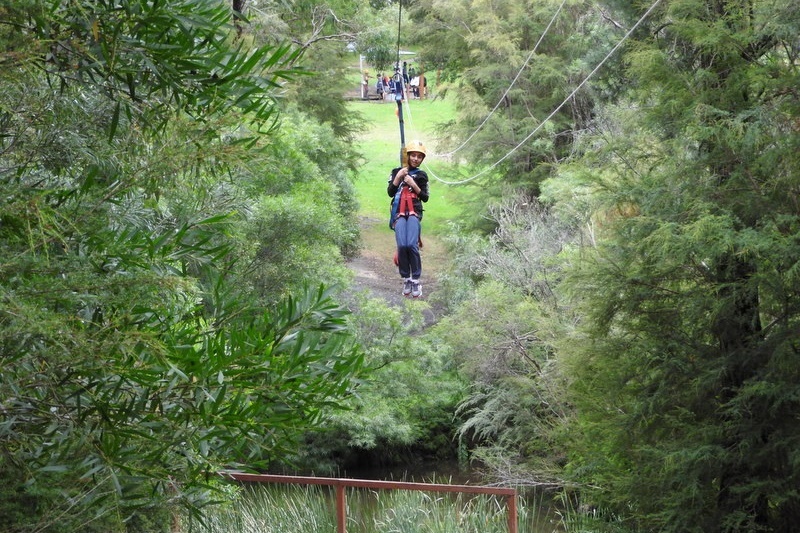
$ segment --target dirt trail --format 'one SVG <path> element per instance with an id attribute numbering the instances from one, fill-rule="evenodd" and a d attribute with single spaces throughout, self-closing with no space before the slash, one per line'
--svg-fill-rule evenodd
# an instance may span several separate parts
<path id="1" fill-rule="evenodd" d="M 359 222 L 362 235 L 363 246 L 360 255 L 347 263 L 355 275 L 352 288 L 356 292 L 366 291 L 373 297 L 382 299 L 392 306 L 403 306 L 408 299 L 401 294 L 402 280 L 392 260 L 395 248 L 394 234 L 382 227 L 385 221 L 372 218 L 361 217 Z M 443 308 L 436 295 L 439 285 L 438 276 L 446 261 L 445 247 L 437 237 L 423 234 L 423 247 L 422 251 L 423 269 L 423 301 L 427 302 L 429 307 L 424 312 L 427 326 L 434 323 L 442 316 Z"/>

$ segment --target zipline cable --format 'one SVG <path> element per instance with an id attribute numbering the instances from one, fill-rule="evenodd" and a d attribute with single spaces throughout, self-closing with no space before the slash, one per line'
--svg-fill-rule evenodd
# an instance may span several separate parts
<path id="1" fill-rule="evenodd" d="M 403 94 L 405 90 L 402 79 L 398 80 L 397 75 L 400 64 L 400 45 L 401 35 L 402 13 L 402 0 L 398 2 L 399 5 L 397 43 L 397 57 L 393 82 L 395 90 L 395 98 L 397 105 L 397 114 L 399 123 L 400 139 L 400 146 L 399 157 L 401 166 L 405 165 L 404 157 L 405 145 L 405 139 L 403 113 L 402 104 L 403 98 Z M 397 91 L 401 88 L 401 92 Z"/>
<path id="2" fill-rule="evenodd" d="M 397 43 L 396 48 L 397 46 L 397 64 L 399 64 L 400 56 L 400 47 L 401 35 L 402 13 L 402 0 L 398 3 L 399 7 L 398 22 Z"/>
<path id="3" fill-rule="evenodd" d="M 523 71 L 533 57 L 544 38 L 547 34 L 565 4 L 567 0 L 562 0 L 562 2 L 556 11 L 537 42 L 522 65 L 514 78 L 494 107 L 478 126 L 458 147 L 451 151 L 446 153 L 433 155 L 441 157 L 450 157 L 454 155 L 464 147 L 483 127 L 499 107 L 515 84 L 521 75 Z"/>
<path id="4" fill-rule="evenodd" d="M 539 46 L 555 21 L 558 15 L 565 5 L 567 0 L 563 0 L 559 6 L 532 50 L 518 71 L 516 75 L 502 95 L 495 106 L 479 125 L 460 146 L 450 152 L 438 154 L 434 153 L 430 155 L 434 157 L 450 157 L 454 155 L 468 143 L 482 128 L 504 100 L 536 52 Z M 411 112 L 410 107 L 407 103 L 407 111 L 409 115 L 409 119 L 411 119 Z M 398 47 L 398 65 L 399 63 L 399 45 Z M 413 129 L 413 120 L 410 121 Z"/>
<path id="5" fill-rule="evenodd" d="M 455 181 L 448 181 L 440 178 L 424 163 L 426 172 L 430 174 L 441 183 L 449 185 L 458 185 L 470 182 L 482 176 L 497 166 L 512 155 L 529 140 L 569 102 L 575 95 L 597 72 L 605 63 L 622 45 L 638 27 L 662 1 L 656 0 L 641 17 L 626 33 L 622 38 L 571 93 L 532 131 L 518 144 L 507 153 L 488 167 L 474 175 L 466 179 Z"/>

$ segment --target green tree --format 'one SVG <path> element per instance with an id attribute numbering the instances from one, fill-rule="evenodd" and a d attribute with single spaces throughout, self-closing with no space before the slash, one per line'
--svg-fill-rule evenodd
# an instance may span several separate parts
<path id="1" fill-rule="evenodd" d="M 355 75 L 351 69 L 353 53 L 347 48 L 361 39 L 373 19 L 372 9 L 366 4 L 343 1 L 320 2 L 309 0 L 292 2 L 251 3 L 246 5 L 248 35 L 256 42 L 278 44 L 290 41 L 302 54 L 302 76 L 295 77 L 290 85 L 285 86 L 284 99 L 295 104 L 306 114 L 315 118 L 318 122 L 331 125 L 336 138 L 352 143 L 362 126 L 360 116 L 347 108 L 344 96 L 349 82 L 354 90 L 360 85 L 360 75 Z M 354 169 L 357 159 L 354 148 L 350 148 L 341 154 L 342 160 L 351 162 Z"/>
<path id="2" fill-rule="evenodd" d="M 559 255 L 575 240 L 575 230 L 559 221 L 534 199 L 522 196 L 506 199 L 503 205 L 490 210 L 497 230 L 487 239 L 460 235 L 453 247 L 457 252 L 455 264 L 460 266 L 446 282 L 463 288 L 452 305 L 454 311 L 435 326 L 435 337 L 449 349 L 460 374 L 472 385 L 459 407 L 459 437 L 473 448 L 473 454 L 499 478 L 510 483 L 555 486 L 562 485 L 563 450 L 558 444 L 565 428 L 571 420 L 572 411 L 565 399 L 564 376 L 556 356 L 555 339 L 563 334 L 572 317 L 558 290 L 564 267 Z"/>
<path id="3" fill-rule="evenodd" d="M 308 435 L 304 446 L 300 447 L 295 463 L 305 470 L 317 472 L 326 470 L 333 473 L 376 467 L 409 467 L 427 462 L 434 465 L 456 461 L 458 451 L 455 415 L 456 408 L 463 395 L 464 382 L 457 374 L 447 346 L 438 341 L 438 337 L 422 330 L 429 307 L 425 302 L 415 301 L 401 308 L 389 306 L 385 300 L 358 294 L 352 305 L 357 309 L 350 317 L 350 324 L 364 352 L 365 368 L 357 394 L 346 400 L 347 410 L 331 412 L 321 424 L 322 430 Z"/>
<path id="4" fill-rule="evenodd" d="M 540 183 L 550 175 L 554 166 L 570 155 L 574 142 L 591 120 L 595 97 L 585 91 L 578 93 L 570 103 L 543 123 L 600 59 L 595 57 L 602 50 L 609 49 L 618 30 L 600 17 L 596 6 L 581 1 L 565 6 L 559 1 L 517 1 L 494 4 L 480 0 L 464 0 L 450 3 L 420 1 L 413 9 L 410 41 L 421 44 L 420 61 L 449 71 L 444 77 L 453 79 L 446 91 L 457 94 L 458 116 L 442 133 L 448 145 L 457 150 L 454 157 L 492 169 L 478 181 L 480 187 L 479 198 L 498 196 L 511 188 L 538 196 Z M 523 142 L 538 127 L 540 133 Z"/>
<path id="5" fill-rule="evenodd" d="M 362 359 L 348 331 L 344 311 L 324 288 L 300 290 L 301 280 L 289 280 L 294 290 L 265 298 L 246 283 L 241 241 L 250 220 L 246 193 L 254 181 L 229 179 L 267 169 L 262 132 L 275 125 L 276 93 L 296 57 L 289 47 L 254 47 L 236 39 L 229 6 L 215 1 L 155 3 L 131 1 L 113 4 L 36 2 L 23 6 L 1 5 L 0 38 L 5 46 L 0 102 L 0 302 L 0 454 L 0 474 L 5 482 L 0 510 L 22 509 L 24 514 L 0 512 L 3 531 L 113 530 L 135 509 L 166 502 L 194 506 L 207 502 L 209 482 L 222 467 L 266 465 L 286 454 L 293 440 L 318 421 L 322 410 L 347 396 Z M 335 155 L 301 147 L 295 159 L 311 169 Z M 334 215 L 328 235 L 339 234 L 334 249 L 352 245 L 353 238 Z M 285 184 L 275 177 L 271 192 L 278 195 Z M 331 212 L 341 213 L 343 202 L 330 200 Z M 337 167 L 334 176 L 344 185 L 346 173 Z M 305 197 L 289 188 L 289 201 Z"/>
<path id="6" fill-rule="evenodd" d="M 370 30 L 364 33 L 359 39 L 357 50 L 360 51 L 368 63 L 374 66 L 377 71 L 384 72 L 391 77 L 397 58 L 397 53 L 396 44 L 397 36 L 392 34 L 391 28 L 385 26 L 381 26 Z"/>
<path id="7" fill-rule="evenodd" d="M 603 207 L 596 213 L 598 245 L 573 272 L 570 284 L 585 316 L 579 335 L 567 338 L 560 348 L 571 369 L 578 418 L 571 447 L 571 469 L 577 480 L 603 488 L 588 496 L 631 518 L 640 530 L 716 532 L 721 531 L 788 531 L 800 517 L 798 462 L 798 370 L 797 330 L 799 319 L 797 271 L 800 249 L 797 245 L 798 135 L 798 60 L 796 34 L 800 20 L 789 2 L 684 0 L 665 2 L 626 56 L 625 78 L 630 85 L 629 97 L 602 111 L 593 145 L 584 158 L 564 169 L 563 178 L 590 191 Z M 550 190 L 574 190 L 561 184 Z M 642 12 L 630 11 L 631 20 Z"/>

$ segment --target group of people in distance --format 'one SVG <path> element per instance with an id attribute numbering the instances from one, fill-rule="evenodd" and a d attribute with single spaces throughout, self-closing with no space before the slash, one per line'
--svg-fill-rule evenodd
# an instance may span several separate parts
<path id="1" fill-rule="evenodd" d="M 418 99 L 425 94 L 425 79 L 423 75 L 416 75 L 415 71 L 413 67 L 409 69 L 406 62 L 403 61 L 402 72 L 400 68 L 395 68 L 396 72 L 394 78 L 380 72 L 376 77 L 374 88 L 380 102 L 389 101 L 393 101 L 398 91 L 404 90 L 404 99 L 414 98 Z M 362 99 L 368 100 L 370 94 L 368 73 L 364 71 L 362 81 Z M 400 82 L 399 77 L 402 77 L 402 87 Z"/>

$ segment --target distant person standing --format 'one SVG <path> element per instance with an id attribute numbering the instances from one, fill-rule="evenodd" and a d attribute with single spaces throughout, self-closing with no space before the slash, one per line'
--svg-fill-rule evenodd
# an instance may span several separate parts
<path id="1" fill-rule="evenodd" d="M 392 97 L 393 100 L 400 100 L 407 99 L 405 92 L 407 87 L 402 76 L 400 67 L 396 67 L 394 75 L 392 79 L 390 80 Z"/>
<path id="2" fill-rule="evenodd" d="M 376 89 L 379 100 L 380 100 L 382 104 L 384 100 L 384 85 L 383 78 L 379 73 L 377 76 Z"/>
<path id="3" fill-rule="evenodd" d="M 409 83 L 410 89 L 412 93 L 414 98 L 418 99 L 419 97 L 419 78 L 415 76 L 416 77 L 412 77 Z"/>
<path id="4" fill-rule="evenodd" d="M 383 81 L 384 95 L 386 99 L 390 99 L 391 97 L 390 91 L 392 86 L 391 80 L 390 80 L 389 76 L 384 74 L 383 79 Z"/>
<path id="5" fill-rule="evenodd" d="M 367 71 L 364 71 L 362 78 L 361 87 L 361 94 L 362 100 L 367 100 L 369 96 L 369 79 Z"/>

